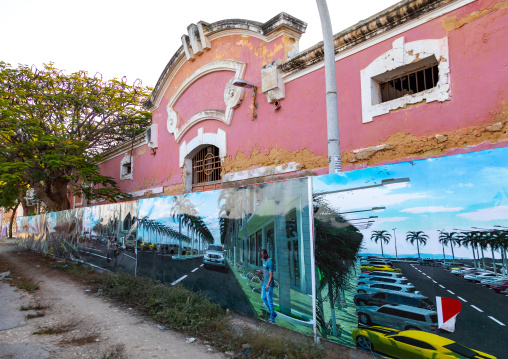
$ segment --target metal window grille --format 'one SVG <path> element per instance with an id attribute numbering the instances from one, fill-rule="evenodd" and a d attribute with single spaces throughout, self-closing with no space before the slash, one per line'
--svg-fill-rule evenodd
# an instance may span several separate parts
<path id="1" fill-rule="evenodd" d="M 193 171 L 192 184 L 201 184 L 220 181 L 221 179 L 221 160 L 219 156 L 219 149 L 214 146 L 207 146 L 198 152 L 195 156 L 192 161 Z"/>
<path id="2" fill-rule="evenodd" d="M 435 65 L 430 67 L 413 72 L 390 80 L 380 84 L 382 102 L 390 101 L 404 96 L 409 94 L 413 94 L 430 89 L 436 86 L 439 78 L 438 65 Z"/>

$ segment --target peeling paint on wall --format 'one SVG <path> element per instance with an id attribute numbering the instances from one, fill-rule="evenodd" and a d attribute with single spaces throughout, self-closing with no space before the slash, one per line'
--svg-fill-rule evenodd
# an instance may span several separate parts
<path id="1" fill-rule="evenodd" d="M 163 188 L 163 192 L 165 196 L 180 194 L 184 193 L 185 191 L 185 187 L 183 183 L 181 184 L 180 184 L 165 186 Z"/>
<path id="2" fill-rule="evenodd" d="M 451 31 L 457 29 L 482 17 L 494 11 L 504 9 L 508 9 L 508 0 L 506 0 L 497 3 L 493 6 L 489 8 L 483 9 L 479 11 L 475 11 L 457 20 L 457 14 L 450 17 L 443 19 L 442 23 L 444 30 Z"/>
<path id="3" fill-rule="evenodd" d="M 251 168 L 285 164 L 292 162 L 296 162 L 302 165 L 297 170 L 322 168 L 328 166 L 328 160 L 326 156 L 318 155 L 311 152 L 307 149 L 303 149 L 299 151 L 288 151 L 285 149 L 278 149 L 272 148 L 268 154 L 262 153 L 257 149 L 253 147 L 250 157 L 249 157 L 242 152 L 238 151 L 235 157 L 231 156 L 227 157 L 223 164 L 223 174 L 230 172 L 246 170 Z"/>
<path id="4" fill-rule="evenodd" d="M 399 132 L 392 135 L 382 144 L 358 150 L 353 150 L 342 153 L 342 162 L 343 166 L 353 163 L 364 163 L 370 166 L 386 161 L 400 160 L 411 156 L 424 157 L 436 156 L 441 155 L 452 149 L 461 148 L 465 148 L 469 146 L 475 146 L 485 142 L 492 143 L 496 143 L 508 140 L 508 106 L 505 99 L 502 102 L 502 110 L 498 113 L 494 115 L 494 119 L 491 123 L 486 125 L 474 126 L 440 134 L 417 137 L 403 132 Z"/>

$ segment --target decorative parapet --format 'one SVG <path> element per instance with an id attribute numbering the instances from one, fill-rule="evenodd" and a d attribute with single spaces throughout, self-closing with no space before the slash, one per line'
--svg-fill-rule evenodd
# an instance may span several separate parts
<path id="1" fill-rule="evenodd" d="M 356 45 L 372 38 L 417 18 L 428 12 L 461 0 L 406 0 L 398 3 L 334 35 L 334 46 L 336 54 Z M 324 53 L 323 42 L 321 42 L 302 52 L 279 66 L 280 70 L 285 76 L 295 72 L 299 71 L 324 60 Z"/>
<path id="2" fill-rule="evenodd" d="M 284 35 L 295 39 L 297 49 L 297 43 L 301 36 L 306 31 L 307 24 L 300 20 L 286 13 L 282 12 L 266 22 L 262 23 L 248 20 L 236 19 L 223 20 L 209 24 L 203 21 L 188 26 L 187 30 L 188 34 L 182 36 L 182 45 L 176 52 L 170 60 L 163 71 L 148 101 L 144 102 L 144 107 L 153 112 L 158 107 L 160 100 L 168 85 L 168 81 L 178 70 L 185 61 L 192 61 L 206 50 L 211 48 L 211 41 L 220 37 L 238 34 L 257 37 L 267 42 L 271 42 L 277 38 Z"/>

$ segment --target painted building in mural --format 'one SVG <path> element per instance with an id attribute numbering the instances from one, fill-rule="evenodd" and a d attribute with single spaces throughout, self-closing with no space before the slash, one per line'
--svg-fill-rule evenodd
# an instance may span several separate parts
<path id="1" fill-rule="evenodd" d="M 107 152 L 101 165 L 103 173 L 116 179 L 121 189 L 137 198 L 175 194 L 267 182 L 278 179 L 328 173 L 324 68 L 322 43 L 301 52 L 298 43 L 306 28 L 305 23 L 282 12 L 265 23 L 243 20 L 224 20 L 210 24 L 201 21 L 188 27 L 188 34 L 182 37 L 182 45 L 166 65 L 146 107 L 153 113 L 153 124 L 146 133 Z M 508 50 L 505 45 L 507 15 L 506 2 L 493 0 L 428 0 L 424 1 L 403 1 L 335 35 L 336 63 L 339 109 L 340 144 L 344 171 L 387 163 L 487 149 L 506 145 L 506 94 Z M 234 78 L 254 84 L 255 88 L 234 86 Z M 75 199 L 74 208 L 83 205 L 82 199 Z"/>

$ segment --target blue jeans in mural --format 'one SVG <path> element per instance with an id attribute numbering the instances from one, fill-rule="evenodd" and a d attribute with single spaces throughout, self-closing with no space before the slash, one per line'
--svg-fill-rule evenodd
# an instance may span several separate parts
<path id="1" fill-rule="evenodd" d="M 270 321 L 274 321 L 277 315 L 274 309 L 273 302 L 273 288 L 274 287 L 270 286 L 268 291 L 265 290 L 266 284 L 263 283 L 262 287 L 261 298 L 263 301 L 266 307 L 270 312 Z"/>

